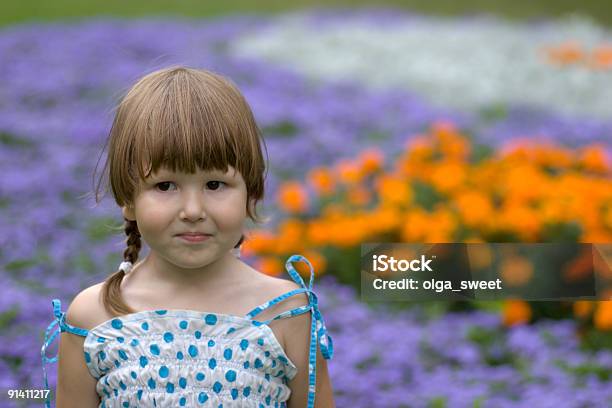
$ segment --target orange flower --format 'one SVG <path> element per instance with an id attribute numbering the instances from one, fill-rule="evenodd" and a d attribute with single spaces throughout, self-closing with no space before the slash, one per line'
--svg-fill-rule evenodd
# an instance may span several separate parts
<path id="1" fill-rule="evenodd" d="M 276 254 L 286 254 L 292 252 L 298 252 L 302 250 L 304 245 L 304 236 L 305 230 L 304 225 L 301 221 L 293 219 L 287 219 L 278 226 L 278 238 L 274 249 Z"/>
<path id="2" fill-rule="evenodd" d="M 600 145 L 591 145 L 593 146 L 588 146 L 582 149 L 580 156 L 580 162 L 582 166 L 586 169 L 594 172 L 605 173 L 609 171 L 609 166 L 607 162 L 606 155 L 604 148 Z"/>
<path id="3" fill-rule="evenodd" d="M 277 276 L 281 275 L 284 270 L 281 262 L 277 258 L 273 257 L 261 257 L 256 263 L 256 269 L 263 273 L 267 275 L 273 276 Z"/>
<path id="4" fill-rule="evenodd" d="M 428 160 L 434 155 L 434 149 L 428 136 L 422 135 L 414 135 L 406 144 L 405 152 L 403 155 L 401 161 L 401 168 L 406 171 L 410 171 L 411 167 Z"/>
<path id="5" fill-rule="evenodd" d="M 594 307 L 595 303 L 596 302 L 590 301 L 575 301 L 573 305 L 573 311 L 574 315 L 580 318 L 587 318 L 590 314 Z"/>
<path id="6" fill-rule="evenodd" d="M 453 235 L 456 228 L 456 222 L 454 214 L 449 209 L 439 205 L 431 215 L 430 221 L 430 225 L 426 233 L 425 242 L 436 243 L 453 242 Z"/>
<path id="7" fill-rule="evenodd" d="M 591 228 L 586 230 L 581 238 L 581 242 L 602 243 L 608 243 L 612 242 L 612 233 L 599 228 Z"/>
<path id="8" fill-rule="evenodd" d="M 493 216 L 493 206 L 488 196 L 478 191 L 466 191 L 458 194 L 455 198 L 455 203 L 459 213 L 466 225 L 473 227 L 484 223 Z"/>
<path id="9" fill-rule="evenodd" d="M 612 330 L 612 301 L 600 301 L 594 315 L 594 326 L 598 329 L 604 331 Z"/>
<path id="10" fill-rule="evenodd" d="M 492 265 L 494 257 L 489 245 L 476 245 L 468 248 L 468 254 L 470 266 L 476 270 L 488 268 Z M 467 240 L 474 243 L 479 242 L 476 240 Z"/>
<path id="11" fill-rule="evenodd" d="M 381 169 L 384 157 L 381 151 L 377 149 L 369 149 L 362 152 L 359 158 L 359 162 L 361 163 L 361 170 L 366 174 L 374 172 Z"/>
<path id="12" fill-rule="evenodd" d="M 256 230 L 249 233 L 246 238 L 244 242 L 241 246 L 241 250 L 243 254 L 247 256 L 257 254 L 273 250 L 276 240 L 274 236 L 271 232 L 263 230 Z"/>
<path id="13" fill-rule="evenodd" d="M 592 274 L 593 264 L 593 256 L 591 248 L 584 248 L 579 255 L 572 259 L 569 263 L 565 265 L 561 273 L 564 279 L 568 282 L 574 282 L 582 280 L 586 278 Z"/>
<path id="14" fill-rule="evenodd" d="M 541 221 L 536 211 L 526 206 L 512 203 L 507 203 L 499 214 L 498 220 L 500 225 L 509 229 L 519 234 L 524 239 L 532 241 L 536 238 L 541 226 Z"/>
<path id="15" fill-rule="evenodd" d="M 528 303 L 524 301 L 520 300 L 506 300 L 503 305 L 502 316 L 502 321 L 505 326 L 512 326 L 527 323 L 531 318 L 532 314 L 531 309 Z"/>
<path id="16" fill-rule="evenodd" d="M 570 215 L 566 209 L 566 205 L 565 205 L 559 200 L 555 199 L 552 197 L 548 197 L 548 199 L 541 203 L 541 208 L 540 206 L 539 212 L 541 215 L 541 219 L 543 223 L 550 223 L 570 221 L 572 216 L 568 217 Z"/>
<path id="17" fill-rule="evenodd" d="M 519 286 L 523 285 L 529 281 L 533 275 L 533 264 L 527 259 L 523 257 L 514 255 L 504 257 L 500 264 L 500 274 L 503 279 L 503 282 L 509 286 Z"/>
<path id="18" fill-rule="evenodd" d="M 362 240 L 368 233 L 368 226 L 363 222 L 363 218 L 354 215 L 350 217 L 343 217 L 337 220 L 332 223 L 328 224 L 328 228 L 330 239 L 332 244 L 342 248 L 346 248 L 360 244 Z"/>
<path id="19" fill-rule="evenodd" d="M 288 182 L 280 185 L 278 196 L 278 202 L 280 207 L 284 210 L 291 213 L 302 213 L 308 208 L 308 196 L 306 191 L 300 183 L 296 182 Z"/>
<path id="20" fill-rule="evenodd" d="M 428 234 L 431 227 L 431 222 L 429 217 L 426 212 L 420 209 L 415 209 L 408 212 L 405 217 L 401 231 L 401 236 L 402 242 L 423 242 Z"/>
<path id="21" fill-rule="evenodd" d="M 340 161 L 336 167 L 336 171 L 340 180 L 346 184 L 354 184 L 359 182 L 362 178 L 362 172 L 360 166 L 354 162 L 345 160 Z"/>
<path id="22" fill-rule="evenodd" d="M 465 183 L 467 173 L 464 165 L 458 162 L 452 161 L 446 161 L 439 163 L 433 167 L 432 172 L 430 176 L 431 182 L 437 190 L 444 193 L 448 193 L 454 190 L 464 183 Z"/>
<path id="23" fill-rule="evenodd" d="M 357 187 L 350 188 L 347 194 L 347 197 L 350 204 L 357 206 L 364 206 L 371 200 L 371 195 L 369 191 L 363 187 L 359 186 L 355 186 Z"/>
<path id="24" fill-rule="evenodd" d="M 552 146 L 538 146 L 534 147 L 535 162 L 540 165 L 556 168 L 568 168 L 572 163 L 572 156 L 569 150 L 565 148 Z"/>
<path id="25" fill-rule="evenodd" d="M 502 171 L 501 161 L 490 158 L 473 167 L 469 173 L 469 185 L 478 186 L 478 191 L 489 194 L 490 195 L 498 192 L 501 187 L 499 181 L 500 175 Z"/>
<path id="26" fill-rule="evenodd" d="M 525 201 L 539 198 L 547 188 L 549 184 L 544 174 L 532 164 L 528 162 L 521 164 L 514 164 L 505 174 L 503 182 L 505 186 L 506 194 L 515 201 Z"/>
<path id="27" fill-rule="evenodd" d="M 593 50 L 592 57 L 592 65 L 597 68 L 612 68 L 612 45 L 604 45 L 598 47 Z"/>
<path id="28" fill-rule="evenodd" d="M 449 210 L 441 206 L 436 208 L 434 212 L 428 213 L 419 208 L 415 208 L 405 215 L 400 231 L 402 242 L 452 242 L 454 233 L 456 228 L 456 222 L 453 213 Z"/>
<path id="29" fill-rule="evenodd" d="M 441 120 L 434 122 L 431 126 L 431 133 L 438 141 L 442 141 L 455 138 L 458 134 L 456 126 L 452 122 Z"/>
<path id="30" fill-rule="evenodd" d="M 370 213 L 369 216 L 368 224 L 370 227 L 372 233 L 381 233 L 388 232 L 394 229 L 401 223 L 401 219 L 399 211 L 391 207 L 379 207 Z"/>
<path id="31" fill-rule="evenodd" d="M 319 276 L 319 275 L 324 273 L 327 263 L 326 259 L 319 252 L 311 250 L 307 250 L 309 251 L 304 251 L 302 255 L 310 262 L 314 270 L 315 276 Z M 306 279 L 310 279 L 310 271 L 307 265 L 302 262 L 294 264 L 297 271 Z"/>
<path id="32" fill-rule="evenodd" d="M 293 182 L 282 185 L 278 197 L 281 208 L 293 213 L 308 210 L 308 191 L 312 188 L 321 194 L 334 193 L 335 187 L 340 186 L 338 200 L 319 199 L 320 214 L 303 224 L 294 219 L 280 225 L 277 236 L 256 235 L 244 248 L 258 254 L 286 256 L 288 252 L 302 252 L 328 246 L 336 249 L 351 248 L 373 238 L 384 240 L 401 240 L 405 242 L 452 242 L 459 231 L 464 241 L 480 242 L 494 232 L 514 232 L 524 241 L 539 240 L 543 225 L 562 223 L 575 223 L 581 232 L 580 240 L 591 242 L 612 242 L 612 184 L 609 179 L 611 166 L 603 149 L 593 145 L 578 154 L 568 149 L 523 142 L 474 164 L 462 160 L 470 149 L 469 139 L 462 137 L 450 123 L 436 123 L 428 135 L 412 138 L 406 152 L 394 164 L 395 172 L 381 173 L 383 160 L 376 150 L 365 151 L 355 160 L 343 160 L 333 166 L 314 169 L 308 176 L 308 186 Z M 511 284 L 522 284 L 532 276 L 534 267 L 525 260 L 512 259 L 502 265 L 502 276 Z M 442 194 L 434 209 L 430 209 L 427 195 L 416 203 L 412 186 L 414 181 L 429 183 Z M 598 274 L 610 273 L 610 268 L 601 260 L 596 260 L 595 266 Z M 517 303 L 508 303 L 508 320 L 517 319 Z M 490 264 L 491 258 L 478 253 L 482 265 Z M 372 180 L 378 201 L 372 209 Z"/>
<path id="33" fill-rule="evenodd" d="M 387 204 L 400 206 L 408 204 L 412 198 L 412 194 L 408 184 L 407 180 L 397 177 L 389 175 L 379 177 L 377 187 L 381 202 Z"/>
<path id="34" fill-rule="evenodd" d="M 309 172 L 308 179 L 310 183 L 320 195 L 326 195 L 332 193 L 335 187 L 335 182 L 331 171 L 324 167 L 316 168 Z"/>
<path id="35" fill-rule="evenodd" d="M 318 219 L 312 221 L 308 224 L 307 231 L 307 237 L 309 242 L 316 246 L 323 246 L 329 243 L 329 232 L 326 224 L 324 220 Z"/>
<path id="36" fill-rule="evenodd" d="M 420 161 L 410 157 L 407 153 L 404 156 L 400 157 L 393 167 L 393 174 L 406 178 L 407 181 L 416 180 L 427 181 L 432 168 L 436 164 L 424 161 Z"/>
<path id="37" fill-rule="evenodd" d="M 440 150 L 446 159 L 450 161 L 464 161 L 468 156 L 470 152 L 470 146 L 466 139 L 461 135 L 459 133 L 454 124 L 447 122 L 437 122 L 433 124 L 432 129 L 433 136 L 437 139 Z"/>
<path id="38" fill-rule="evenodd" d="M 528 147 L 529 141 L 520 138 L 516 138 L 510 142 L 505 143 L 498 154 L 502 162 L 505 161 L 517 162 L 526 161 L 530 160 L 531 153 Z"/>
<path id="39" fill-rule="evenodd" d="M 459 161 L 465 161 L 469 157 L 470 149 L 470 145 L 461 137 L 457 136 L 451 140 L 449 140 L 442 144 L 441 149 L 445 157 L 450 160 Z"/>
<path id="40" fill-rule="evenodd" d="M 585 54 L 583 50 L 581 45 L 576 42 L 567 42 L 555 47 L 551 47 L 546 50 L 547 58 L 548 56 L 549 61 L 557 64 L 564 65 L 576 63 L 583 60 L 585 58 Z"/>

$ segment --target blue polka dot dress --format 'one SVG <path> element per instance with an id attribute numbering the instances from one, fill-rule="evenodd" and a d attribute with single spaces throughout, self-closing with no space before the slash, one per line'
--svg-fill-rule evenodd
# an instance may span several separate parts
<path id="1" fill-rule="evenodd" d="M 96 389 L 101 399 L 100 407 L 284 407 L 291 393 L 287 383 L 297 374 L 297 369 L 285 353 L 268 324 L 275 320 L 312 312 L 311 339 L 309 354 L 309 384 L 308 407 L 314 406 L 316 370 L 316 350 L 318 345 L 324 358 L 329 359 L 333 356 L 333 342 L 327 331 L 312 288 L 314 274 L 311 264 L 298 254 L 287 260 L 287 269 L 291 277 L 299 284 L 300 288 L 281 295 L 255 308 L 244 316 L 181 310 L 159 310 L 138 312 L 111 319 L 88 331 L 67 324 L 58 299 L 53 300 L 55 319 L 47 330 L 45 342 L 41 350 L 45 385 L 48 389 L 45 364 L 57 361 L 57 357 L 48 358 L 45 351 L 62 330 L 85 337 L 84 358 L 90 373 L 97 381 Z M 258 321 L 253 318 L 271 306 L 299 293 L 307 293 L 309 304 L 282 313 L 267 321 Z M 312 270 L 308 287 L 291 264 L 296 261 L 305 261 Z"/>

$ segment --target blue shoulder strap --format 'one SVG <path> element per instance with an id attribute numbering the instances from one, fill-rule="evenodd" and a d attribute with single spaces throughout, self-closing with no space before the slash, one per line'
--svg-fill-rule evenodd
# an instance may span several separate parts
<path id="1" fill-rule="evenodd" d="M 55 318 L 51 324 L 46 328 L 44 342 L 41 349 L 41 354 L 45 389 L 49 389 L 46 368 L 46 364 L 56 362 L 58 358 L 57 355 L 51 358 L 47 357 L 46 352 L 49 347 L 53 342 L 60 332 L 66 332 L 85 337 L 87 336 L 88 330 L 73 326 L 65 322 L 66 314 L 61 311 L 61 303 L 59 299 L 53 299 L 52 301 L 53 311 Z M 50 400 L 48 396 L 45 401 L 45 407 L 50 408 Z"/>
<path id="2" fill-rule="evenodd" d="M 333 354 L 333 344 L 332 339 L 328 333 L 322 316 L 318 307 L 318 300 L 316 294 L 312 291 L 314 276 L 314 270 L 310 262 L 304 257 L 300 255 L 293 255 L 286 261 L 286 268 L 291 277 L 301 288 L 288 292 L 273 299 L 255 308 L 247 314 L 247 318 L 252 318 L 271 306 L 278 303 L 287 298 L 300 293 L 307 293 L 309 304 L 287 311 L 281 313 L 271 319 L 261 322 L 263 324 L 267 324 L 274 320 L 291 317 L 312 311 L 311 330 L 311 339 L 309 351 L 309 379 L 308 408 L 312 408 L 314 405 L 316 384 L 316 367 L 317 343 L 320 347 L 322 356 L 328 360 L 332 358 Z M 291 263 L 299 261 L 305 262 L 308 266 L 310 270 L 310 279 L 307 287 L 302 278 L 295 269 Z"/>

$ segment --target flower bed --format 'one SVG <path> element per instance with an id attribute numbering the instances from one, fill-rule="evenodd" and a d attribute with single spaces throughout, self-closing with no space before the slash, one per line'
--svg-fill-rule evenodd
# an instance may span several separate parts
<path id="1" fill-rule="evenodd" d="M 606 142 L 612 128 L 607 120 L 568 116 L 553 112 L 540 113 L 507 103 L 478 113 L 437 106 L 412 89 L 369 89 L 354 81 L 312 79 L 259 56 L 236 56 L 233 46 L 246 36 L 273 26 L 275 19 L 238 17 L 215 20 L 96 20 L 73 23 L 33 24 L 0 29 L 0 54 L 4 56 L 0 76 L 0 205 L 0 261 L 4 267 L 0 279 L 4 294 L 0 299 L 0 384 L 4 389 L 41 387 L 40 354 L 42 330 L 52 318 L 50 299 L 59 296 L 65 306 L 79 289 L 105 278 L 119 263 L 123 246 L 119 212 L 108 199 L 92 208 L 90 176 L 111 122 L 111 108 L 127 85 L 144 73 L 176 62 L 212 69 L 231 77 L 243 90 L 266 137 L 271 166 L 264 214 L 280 214 L 279 208 L 312 216 L 304 251 L 322 271 L 341 265 L 348 272 L 352 265 L 321 257 L 316 247 L 331 246 L 346 260 L 352 259 L 341 251 L 355 247 L 365 233 L 394 233 L 397 240 L 484 238 L 493 227 L 484 218 L 489 197 L 476 188 L 464 190 L 466 177 L 522 177 L 533 174 L 556 189 L 524 189 L 520 183 L 508 181 L 509 197 L 544 200 L 547 213 L 540 213 L 517 202 L 506 206 L 502 225 L 514 239 L 535 239 L 548 233 L 540 215 L 559 221 L 559 210 L 578 218 L 562 221 L 583 228 L 562 230 L 575 239 L 609 238 L 609 214 L 592 209 L 607 197 L 605 149 L 586 148 L 577 156 L 563 149 L 519 150 L 494 165 L 520 160 L 532 164 L 510 171 L 471 161 L 492 155 L 494 147 L 522 135 L 546 136 L 575 147 L 595 141 Z M 432 321 L 419 315 L 419 308 L 400 314 L 371 310 L 356 300 L 350 288 L 329 281 L 321 283 L 323 310 L 339 350 L 330 365 L 339 406 L 398 406 L 402 400 L 410 406 L 497 406 L 536 405 L 543 395 L 569 406 L 595 406 L 609 398 L 609 351 L 580 352 L 573 321 L 543 322 L 504 329 L 500 324 L 504 315 L 486 313 L 448 314 Z M 292 251 L 306 223 L 274 216 L 269 230 L 282 236 L 277 252 L 260 258 L 262 270 L 273 272 L 281 256 Z M 437 127 L 433 132 L 448 139 L 434 148 L 459 160 L 469 151 L 470 160 L 440 164 L 428 156 L 429 142 L 413 136 L 425 133 L 431 124 L 451 122 L 475 136 L 472 142 L 459 138 L 447 128 Z M 411 228 L 399 229 L 395 217 L 402 205 L 413 205 L 416 199 L 423 209 L 409 212 Z M 570 186 L 585 189 L 588 199 L 567 202 L 561 210 L 556 202 Z M 580 303 L 575 312 L 590 326 L 602 309 Z M 399 157 L 410 165 L 393 176 L 387 167 Z M 412 140 L 417 157 L 401 156 L 404 142 Z M 418 226 L 431 221 L 441 226 L 434 237 Z M 282 182 L 309 173 L 308 183 L 280 186 Z M 436 207 L 441 193 L 451 195 L 453 206 Z M 379 195 L 392 206 L 375 210 L 371 205 Z M 348 209 L 368 211 L 350 220 L 343 214 Z M 420 178 L 417 189 L 405 186 L 405 177 Z M 320 26 L 337 24 L 337 19 L 320 15 Z M 380 183 L 372 189 L 362 181 L 380 175 Z M 602 112 L 597 97 L 584 108 Z M 519 305 L 514 312 L 514 323 L 525 320 Z M 564 342 L 548 342 L 548 333 L 564 338 Z M 565 178 L 553 174 L 579 172 Z M 460 224 L 464 235 L 453 235 Z M 404 22 L 402 15 L 388 21 Z M 464 210 L 478 204 L 479 211 Z M 53 369 L 49 383 L 56 384 Z M 325 168 L 334 161 L 339 167 Z M 274 202 L 278 192 L 284 199 Z"/>

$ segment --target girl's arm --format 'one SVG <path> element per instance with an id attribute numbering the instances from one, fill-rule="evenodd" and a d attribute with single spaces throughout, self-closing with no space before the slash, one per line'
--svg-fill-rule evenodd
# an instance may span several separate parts
<path id="1" fill-rule="evenodd" d="M 283 329 L 286 352 L 288 356 L 298 369 L 296 376 L 288 383 L 291 393 L 287 408 L 303 408 L 307 406 L 308 394 L 308 365 L 310 341 L 311 319 L 311 313 L 305 313 L 282 320 L 286 324 Z M 317 343 L 315 408 L 335 408 L 332 388 L 327 366 L 327 362 L 323 357 Z M 309 304 L 306 295 L 300 295 L 292 296 L 290 309 Z"/>
<path id="2" fill-rule="evenodd" d="M 56 408 L 67 408 L 78 407 L 90 408 L 99 407 L 100 401 L 96 389 L 96 380 L 90 373 L 86 365 L 84 357 L 84 342 L 85 338 L 71 333 L 63 332 L 61 334 L 58 358 L 58 372 L 56 396 Z M 69 324 L 79 327 L 85 327 L 87 303 L 86 297 L 82 292 L 72 303 L 67 311 L 66 320 Z"/>

